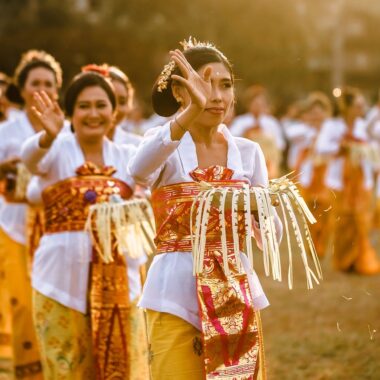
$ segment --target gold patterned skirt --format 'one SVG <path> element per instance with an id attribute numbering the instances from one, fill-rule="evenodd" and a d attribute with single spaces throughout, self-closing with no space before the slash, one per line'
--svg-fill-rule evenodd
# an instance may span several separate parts
<path id="1" fill-rule="evenodd" d="M 44 380 L 95 380 L 95 370 L 92 341 L 91 318 L 89 314 L 84 314 L 66 307 L 34 290 L 33 298 L 34 304 L 34 320 L 41 352 Z M 131 303 L 130 322 L 131 327 L 130 348 L 130 380 L 149 380 L 148 353 L 147 338 L 143 310 L 137 308 L 136 301 Z"/>

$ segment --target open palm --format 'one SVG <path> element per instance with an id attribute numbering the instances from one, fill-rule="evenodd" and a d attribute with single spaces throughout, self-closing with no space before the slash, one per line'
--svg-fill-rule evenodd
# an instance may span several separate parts
<path id="1" fill-rule="evenodd" d="M 58 135 L 62 128 L 64 123 L 64 115 L 57 102 L 50 99 L 46 92 L 42 91 L 34 93 L 34 101 L 35 105 L 31 108 L 38 121 L 40 125 L 46 132 L 50 137 L 54 138 Z"/>
<path id="2" fill-rule="evenodd" d="M 181 51 L 177 49 L 171 53 L 171 57 L 179 68 L 183 76 L 176 75 L 172 75 L 172 79 L 178 82 L 184 86 L 188 92 L 192 103 L 198 107 L 203 110 L 205 107 L 209 98 L 211 97 L 212 90 L 210 77 L 212 71 L 211 67 L 207 67 L 204 71 L 202 76 L 196 71 L 195 71 Z"/>

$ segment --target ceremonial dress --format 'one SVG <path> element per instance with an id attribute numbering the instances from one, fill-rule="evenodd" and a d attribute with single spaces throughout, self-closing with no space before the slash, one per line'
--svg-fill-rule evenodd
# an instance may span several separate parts
<path id="1" fill-rule="evenodd" d="M 317 221 L 317 223 L 311 225 L 310 230 L 315 247 L 319 257 L 323 257 L 326 253 L 330 239 L 332 235 L 332 227 L 331 222 L 333 195 L 326 185 L 325 181 L 328 159 L 319 153 L 316 146 L 316 142 L 318 138 L 319 130 L 309 127 L 305 132 L 305 137 L 303 144 L 299 144 L 299 152 L 296 161 L 295 168 L 300 186 L 302 195 Z"/>
<path id="2" fill-rule="evenodd" d="M 134 152 L 134 147 L 127 145 L 119 146 L 105 138 L 103 144 L 104 168 L 86 161 L 74 133 L 65 133 L 58 136 L 49 150 L 39 147 L 39 133 L 24 144 L 22 158 L 32 173 L 38 176 L 38 184 L 28 191 L 33 203 L 43 202 L 45 223 L 44 234 L 35 253 L 32 276 L 32 285 L 34 289 L 34 318 L 41 350 L 45 379 L 104 379 L 112 377 L 141 380 L 147 378 L 147 362 L 140 357 L 146 355 L 146 342 L 141 312 L 135 306 L 141 290 L 139 267 L 143 264 L 142 259 L 132 259 L 119 252 L 116 242 L 112 245 L 112 262 L 106 264 L 102 259 L 102 252 L 99 248 L 99 241 L 91 241 L 88 232 L 84 231 L 89 208 L 93 204 L 111 201 L 112 197 L 127 199 L 133 194 L 134 182 L 127 172 L 127 164 Z"/>
<path id="3" fill-rule="evenodd" d="M 29 274 L 30 262 L 26 247 L 26 223 L 27 203 L 23 189 L 25 190 L 29 177 L 28 173 L 19 165 L 18 175 L 9 174 L 5 180 L 5 190 L 3 203 L 0 212 L 0 266 L 2 274 L 0 278 L 0 302 L 1 306 L 0 331 L 0 357 L 12 360 L 16 378 L 29 379 L 42 378 L 41 370 L 40 357 L 32 319 L 32 293 Z M 22 112 L 16 119 L 3 124 L 0 129 L 0 161 L 6 160 L 20 156 L 21 146 L 26 139 L 36 134 L 25 112 Z"/>
<path id="4" fill-rule="evenodd" d="M 198 167 L 195 145 L 188 131 L 180 141 L 171 141 L 170 122 L 148 131 L 129 167 L 131 174 L 138 184 L 151 186 L 157 233 L 156 239 L 157 253 L 149 270 L 140 305 L 147 310 L 152 379 L 199 379 L 208 378 L 233 379 L 239 374 L 248 379 L 255 379 L 265 374 L 262 337 L 258 311 L 269 305 L 256 274 L 249 267 L 247 257 L 241 253 L 245 273 L 241 275 L 236 274 L 233 259 L 230 264 L 234 274 L 227 279 L 220 265 L 220 241 L 218 213 L 213 210 L 210 217 L 214 223 L 207 233 L 206 254 L 210 267 L 209 276 L 194 276 L 191 240 L 191 206 L 200 189 L 199 184 L 204 181 L 220 186 L 240 187 L 246 183 L 252 186 L 267 186 L 268 180 L 264 157 L 259 145 L 246 139 L 233 137 L 225 125 L 218 126 L 228 142 L 227 167 L 215 166 L 203 169 Z M 281 234 L 281 223 L 276 218 L 278 238 Z M 226 223 L 231 225 L 231 220 L 226 215 Z M 215 287 L 205 283 L 211 281 Z M 239 231 L 244 231 L 241 225 Z"/>
<path id="5" fill-rule="evenodd" d="M 258 143 L 263 150 L 268 170 L 269 178 L 274 178 L 278 176 L 282 158 L 282 153 L 286 146 L 281 126 L 273 116 L 262 114 L 257 117 L 249 113 L 239 116 L 234 119 L 231 125 L 230 130 L 234 136 L 245 137 Z"/>
<path id="6" fill-rule="evenodd" d="M 325 178 L 325 185 L 334 192 L 335 201 L 333 205 L 334 214 L 333 219 L 334 224 L 333 257 L 335 267 L 340 270 L 345 271 L 353 269 L 360 273 L 367 274 L 375 273 L 380 270 L 380 265 L 370 241 L 369 235 L 372 224 L 373 208 L 374 167 L 371 161 L 370 146 L 367 135 L 365 122 L 359 118 L 355 120 L 352 130 L 350 130 L 343 119 L 339 118 L 325 123 L 321 131 L 317 143 L 317 150 L 320 154 L 330 156 Z"/>

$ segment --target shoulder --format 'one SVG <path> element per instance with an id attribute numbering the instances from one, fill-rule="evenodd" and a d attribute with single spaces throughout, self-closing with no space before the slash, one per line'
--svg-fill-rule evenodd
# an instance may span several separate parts
<path id="1" fill-rule="evenodd" d="M 264 157 L 262 149 L 258 143 L 248 139 L 241 137 L 233 137 L 234 141 L 240 152 L 242 159 L 243 163 L 246 162 L 250 162 L 252 160 L 254 161 L 264 159 Z"/>
<path id="2" fill-rule="evenodd" d="M 238 116 L 234 118 L 231 124 L 231 128 L 237 128 L 235 127 L 245 126 L 247 123 L 250 124 L 252 123 L 254 118 L 253 117 L 251 114 L 247 113 Z"/>
<path id="3" fill-rule="evenodd" d="M 136 148 L 134 145 L 130 144 L 118 144 L 112 141 L 107 138 L 106 143 L 111 151 L 115 155 L 120 159 L 127 160 L 131 158 L 135 153 L 136 152 Z"/>
<path id="4" fill-rule="evenodd" d="M 235 142 L 239 149 L 239 150 L 248 151 L 254 151 L 261 150 L 261 149 L 258 143 L 248 139 L 246 138 L 233 136 L 234 142 Z"/>
<path id="5" fill-rule="evenodd" d="M 267 114 L 265 114 L 260 117 L 260 122 L 267 124 L 269 126 L 280 127 L 280 123 L 274 116 Z"/>

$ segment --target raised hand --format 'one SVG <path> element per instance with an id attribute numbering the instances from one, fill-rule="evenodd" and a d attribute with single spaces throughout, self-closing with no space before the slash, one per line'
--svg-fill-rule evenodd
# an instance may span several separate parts
<path id="1" fill-rule="evenodd" d="M 191 99 L 192 104 L 202 110 L 206 107 L 207 101 L 210 98 L 212 90 L 210 76 L 211 78 L 212 68 L 207 66 L 204 71 L 202 76 L 196 71 L 193 68 L 187 60 L 183 53 L 177 49 L 177 50 L 170 52 L 171 57 L 179 68 L 183 76 L 176 75 L 172 75 L 172 79 L 183 85 L 186 89 Z"/>
<path id="2" fill-rule="evenodd" d="M 64 115 L 57 102 L 52 100 L 45 91 L 39 91 L 34 94 L 34 101 L 35 105 L 32 107 L 32 111 L 38 121 L 39 125 L 44 129 L 49 140 L 54 140 L 61 130 L 64 124 Z"/>

